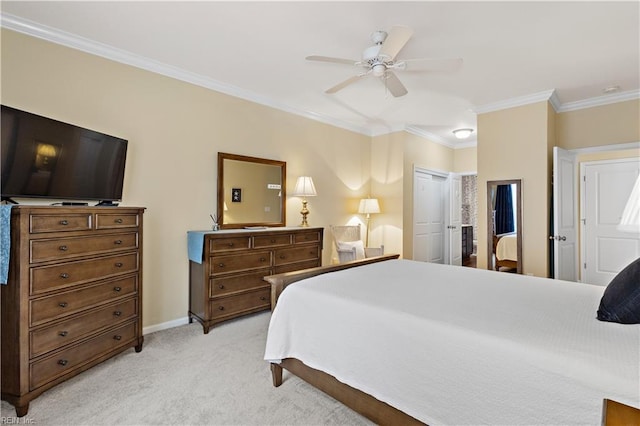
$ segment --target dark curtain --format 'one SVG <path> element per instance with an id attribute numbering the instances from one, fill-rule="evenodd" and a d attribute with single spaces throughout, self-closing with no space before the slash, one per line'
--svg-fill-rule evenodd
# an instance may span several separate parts
<path id="1" fill-rule="evenodd" d="M 514 232 L 514 214 L 513 209 L 511 185 L 498 185 L 496 193 L 495 214 L 495 224 L 496 234 L 501 234 Z"/>

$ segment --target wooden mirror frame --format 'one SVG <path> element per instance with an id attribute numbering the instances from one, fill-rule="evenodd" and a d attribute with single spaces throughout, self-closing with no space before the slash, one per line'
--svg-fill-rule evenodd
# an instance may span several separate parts
<path id="1" fill-rule="evenodd" d="M 493 217 L 491 194 L 491 190 L 492 186 L 516 184 L 516 194 L 517 200 L 516 204 L 517 250 L 517 262 L 516 269 L 518 274 L 523 274 L 522 243 L 522 179 L 513 179 L 511 180 L 501 180 L 487 181 L 487 265 L 487 269 L 494 270 L 493 256 L 494 254 L 494 241 L 492 217 Z"/>
<path id="2" fill-rule="evenodd" d="M 223 229 L 227 229 L 242 228 L 252 226 L 283 227 L 286 223 L 286 162 L 282 161 L 239 155 L 219 152 L 218 155 L 217 195 L 217 216 L 219 225 Z M 258 221 L 238 223 L 224 223 L 224 187 L 224 168 L 225 160 L 230 160 L 276 166 L 280 167 L 280 200 L 280 221 Z"/>

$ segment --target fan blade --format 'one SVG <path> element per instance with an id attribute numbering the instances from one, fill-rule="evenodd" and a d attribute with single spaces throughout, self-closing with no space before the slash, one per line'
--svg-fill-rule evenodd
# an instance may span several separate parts
<path id="1" fill-rule="evenodd" d="M 410 59 L 399 61 L 392 67 L 399 70 L 416 72 L 421 71 L 456 71 L 462 66 L 463 60 L 460 58 L 426 58 L 422 59 Z"/>
<path id="2" fill-rule="evenodd" d="M 390 93 L 395 97 L 400 97 L 406 95 L 408 92 L 406 88 L 398 78 L 394 72 L 388 70 L 383 78 L 386 86 Z"/>
<path id="3" fill-rule="evenodd" d="M 326 90 L 325 93 L 331 94 L 335 93 L 340 90 L 351 84 L 355 83 L 357 81 L 361 78 L 367 75 L 368 74 L 360 74 L 355 76 L 354 76 Z"/>
<path id="4" fill-rule="evenodd" d="M 390 31 L 380 50 L 379 54 L 380 56 L 387 55 L 392 61 L 396 56 L 409 40 L 413 34 L 413 30 L 407 27 L 401 26 L 394 26 Z"/>
<path id="5" fill-rule="evenodd" d="M 354 60 L 339 58 L 330 57 L 322 56 L 312 55 L 306 57 L 305 60 L 327 62 L 344 64 L 351 65 L 356 65 L 358 61 Z"/>

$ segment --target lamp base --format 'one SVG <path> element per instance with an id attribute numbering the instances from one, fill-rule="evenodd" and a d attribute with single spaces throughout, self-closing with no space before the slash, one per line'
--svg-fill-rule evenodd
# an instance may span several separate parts
<path id="1" fill-rule="evenodd" d="M 300 226 L 303 227 L 308 227 L 307 217 L 309 213 L 309 211 L 307 208 L 307 202 L 308 201 L 304 200 L 302 202 L 302 209 L 300 212 L 302 216 L 302 222 Z"/>

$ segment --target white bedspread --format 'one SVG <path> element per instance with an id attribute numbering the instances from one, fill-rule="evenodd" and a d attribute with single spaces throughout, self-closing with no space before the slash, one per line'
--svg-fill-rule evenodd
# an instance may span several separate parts
<path id="1" fill-rule="evenodd" d="M 518 260 L 517 251 L 517 234 L 509 234 L 501 237 L 498 241 L 496 248 L 496 256 L 498 260 L 511 260 L 516 261 Z"/>
<path id="2" fill-rule="evenodd" d="M 505 424 L 600 424 L 603 397 L 636 406 L 640 406 L 640 326 L 603 323 L 595 319 L 603 287 L 467 268 L 402 260 L 392 260 L 314 277 L 288 286 L 282 294 L 271 319 L 264 359 L 274 362 L 293 357 L 432 425 Z"/>

